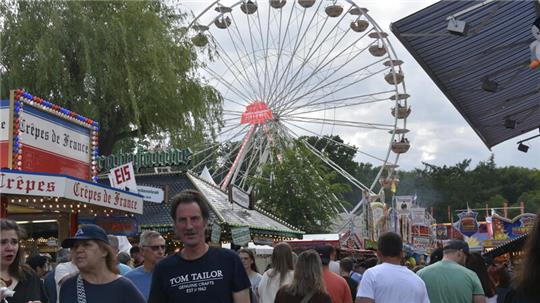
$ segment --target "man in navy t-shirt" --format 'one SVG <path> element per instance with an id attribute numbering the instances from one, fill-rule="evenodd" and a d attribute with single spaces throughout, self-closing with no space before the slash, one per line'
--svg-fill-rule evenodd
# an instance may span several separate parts
<path id="1" fill-rule="evenodd" d="M 184 190 L 173 198 L 171 213 L 174 222 L 176 234 L 185 246 L 179 253 L 166 258 L 157 264 L 154 270 L 148 302 L 153 303 L 182 302 L 199 303 L 213 302 L 220 303 L 250 303 L 249 289 L 251 285 L 248 277 L 237 254 L 232 251 L 220 248 L 210 248 L 205 241 L 205 232 L 209 217 L 209 208 L 205 201 L 198 192 L 191 190 Z"/>

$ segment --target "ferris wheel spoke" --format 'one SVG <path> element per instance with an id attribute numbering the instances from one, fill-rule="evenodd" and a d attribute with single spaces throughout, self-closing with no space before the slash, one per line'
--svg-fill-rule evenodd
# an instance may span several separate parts
<path id="1" fill-rule="evenodd" d="M 252 61 L 251 55 L 247 52 L 248 48 L 245 43 L 243 36 L 240 32 L 240 29 L 238 28 L 238 24 L 235 19 L 233 14 L 231 14 L 232 22 L 231 24 L 233 25 L 236 38 L 235 36 L 234 38 L 229 28 L 226 28 L 232 43 L 237 56 L 237 61 L 239 61 L 241 65 L 245 72 L 245 84 L 250 86 L 254 92 L 254 96 L 253 100 L 258 98 L 258 94 L 259 92 L 256 87 L 252 85 L 253 80 L 252 77 L 257 76 L 247 72 L 244 62 L 243 58 L 247 58 L 249 66 L 255 66 L 256 63 Z M 241 46 L 246 52 L 240 55 L 239 47 L 236 42 L 237 39 L 241 42 Z"/>
<path id="2" fill-rule="evenodd" d="M 240 181 L 239 184 L 242 189 L 245 185 L 247 180 L 249 176 L 255 176 L 252 167 L 256 167 L 262 165 L 259 161 L 261 157 L 257 155 L 258 149 L 256 145 L 257 145 L 257 139 L 260 143 L 262 136 L 260 134 L 256 140 L 253 140 L 251 148 L 247 152 L 249 156 L 248 158 L 247 165 L 243 173 L 240 177 Z M 263 142 L 259 144 L 259 146 L 263 146 Z M 257 166 L 252 166 L 255 165 Z"/>
<path id="3" fill-rule="evenodd" d="M 334 109 L 341 108 L 354 107 L 359 105 L 366 104 L 381 102 L 388 102 L 388 97 L 375 98 L 375 96 L 385 94 L 392 93 L 396 92 L 393 90 L 386 91 L 377 93 L 353 96 L 341 98 L 331 99 L 327 99 L 323 101 L 319 102 L 314 102 L 320 99 L 313 100 L 304 104 L 292 107 L 288 109 L 283 111 L 281 115 L 285 115 L 294 116 L 300 114 L 311 113 L 315 112 L 326 111 L 330 108 Z M 356 102 L 349 103 L 340 101 L 348 101 L 350 100 L 355 100 Z M 309 108 L 313 108 L 312 110 L 306 110 Z M 323 107 L 318 107 L 322 105 Z"/>
<path id="4" fill-rule="evenodd" d="M 229 129 L 223 131 L 218 134 L 218 137 L 220 137 L 224 138 L 224 135 L 233 131 L 239 129 L 235 134 L 226 139 L 228 140 L 232 140 L 239 137 L 239 136 L 244 135 L 247 130 L 248 127 L 246 125 L 238 124 L 234 124 L 230 126 L 225 127 Z"/>
<path id="5" fill-rule="evenodd" d="M 307 57 L 297 70 L 293 77 L 289 79 L 288 76 L 285 87 L 277 94 L 276 99 L 280 99 L 287 91 L 287 88 L 295 84 L 299 74 L 300 74 L 304 71 L 304 67 L 310 62 L 313 56 L 322 49 L 322 47 L 327 41 L 329 36 L 334 33 L 340 23 L 347 14 L 343 14 L 339 21 L 330 29 L 326 35 L 317 46 L 313 48 L 317 43 L 316 43 L 318 39 L 322 33 L 322 30 L 328 19 L 328 17 L 326 17 L 324 22 L 316 36 L 316 37 L 311 46 Z M 292 59 L 296 55 L 296 51 L 291 56 Z"/>
<path id="6" fill-rule="evenodd" d="M 295 8 L 294 6 L 290 11 L 284 31 L 283 40 L 281 35 L 283 28 L 282 23 L 283 25 L 283 17 L 282 10 L 280 10 L 279 18 L 278 35 L 277 44 L 278 42 L 277 53 L 277 57 L 275 66 L 271 82 L 269 85 L 269 95 L 265 97 L 267 104 L 271 105 L 271 96 L 275 89 L 273 85 L 275 81 L 276 77 L 279 73 L 280 64 L 283 52 L 283 48 L 285 44 L 285 41 L 288 35 L 289 29 L 289 25 L 291 21 Z M 280 82 L 276 82 L 276 88 L 279 83 Z M 298 34 L 297 37 L 298 40 Z M 275 40 L 272 41 L 275 42 Z"/>
<path id="7" fill-rule="evenodd" d="M 249 96 L 244 94 L 244 92 L 235 86 L 224 78 L 222 77 L 216 72 L 209 67 L 205 67 L 204 69 L 217 81 L 229 89 L 236 95 L 239 97 L 243 98 L 246 100 L 250 100 Z M 235 74 L 234 78 L 238 80 L 238 79 Z"/>
<path id="8" fill-rule="evenodd" d="M 243 108 L 248 104 L 245 103 L 240 103 L 235 100 L 232 99 L 224 96 L 223 97 L 224 100 L 237 105 Z"/>
<path id="9" fill-rule="evenodd" d="M 297 103 L 303 98 L 314 93 L 322 90 L 338 83 L 342 80 L 354 75 L 358 71 L 354 71 L 338 78 L 332 81 L 319 86 L 312 89 L 301 96 L 291 100 L 287 102 L 286 106 L 280 110 L 290 109 L 289 108 Z M 357 79 L 352 82 L 342 86 L 339 88 L 335 88 L 331 89 L 329 93 L 325 93 L 321 98 L 334 94 L 343 90 L 353 85 L 363 81 L 385 71 L 385 68 L 378 70 L 374 72 L 368 72 L 367 68 L 377 64 L 383 60 L 379 60 L 369 65 L 364 68 L 368 74 L 360 79 Z M 322 84 L 323 82 L 322 80 L 318 83 Z"/>
<path id="10" fill-rule="evenodd" d="M 310 151 L 321 159 L 325 163 L 335 171 L 344 177 L 350 182 L 357 187 L 363 190 L 371 191 L 369 187 L 366 186 L 359 181 L 353 176 L 344 169 L 342 168 L 327 157 L 321 152 L 310 144 L 305 139 L 301 139 L 293 130 L 287 127 L 289 131 L 307 147 Z"/>
<path id="11" fill-rule="evenodd" d="M 381 158 L 370 153 L 365 152 L 360 149 L 357 149 L 357 153 L 360 153 L 372 159 L 379 161 L 383 163 L 387 163 L 387 160 Z M 296 124 L 294 124 L 290 122 L 285 121 L 284 123 L 288 124 L 292 127 L 293 127 L 297 128 L 308 133 L 310 133 L 316 136 L 320 136 L 321 135 L 317 133 L 304 127 L 302 127 Z M 292 128 L 288 127 L 289 130 L 292 130 L 290 129 Z"/>
<path id="12" fill-rule="evenodd" d="M 318 83 L 311 86 L 316 87 L 320 83 L 329 79 L 333 76 L 344 67 L 348 65 L 350 61 L 363 53 L 371 44 L 363 49 L 359 50 L 354 50 L 353 48 L 357 42 L 361 40 L 365 35 L 359 38 L 341 51 L 341 52 L 334 56 L 328 62 L 324 62 L 331 53 L 331 51 L 328 52 L 324 59 L 320 61 L 320 64 L 316 65 L 312 72 L 298 84 L 294 87 L 291 86 L 297 82 L 295 81 L 291 81 L 288 89 L 283 91 L 282 95 L 289 95 L 292 91 L 297 93 L 301 91 L 301 88 L 310 84 L 310 79 L 318 74 L 323 71 L 326 71 L 326 75 L 322 75 L 325 77 Z M 345 61 L 339 68 L 332 70 L 331 68 L 336 59 L 345 54 L 348 50 L 351 56 L 354 52 L 354 56 Z M 330 69 L 324 69 L 330 65 Z M 298 77 L 296 74 L 294 78 Z M 295 94 L 293 98 L 297 95 Z"/>
<path id="13" fill-rule="evenodd" d="M 374 123 L 363 122 L 340 120 L 331 120 L 318 118 L 304 117 L 298 116 L 294 117 L 288 116 L 284 116 L 287 120 L 300 123 L 307 123 L 323 125 L 328 125 L 348 127 L 370 129 L 377 130 L 391 131 L 395 128 L 393 125 Z"/>
<path id="14" fill-rule="evenodd" d="M 275 88 L 272 92 L 268 99 L 268 103 L 272 105 L 275 101 L 276 97 L 275 91 L 276 93 L 281 84 L 282 86 L 282 81 L 284 81 L 284 85 L 286 85 L 288 75 L 295 58 L 296 53 L 297 54 L 300 43 L 297 43 L 297 47 L 294 48 L 287 64 L 285 68 L 281 73 L 279 80 L 276 83 Z M 310 21 L 307 27 L 305 28 L 300 41 L 305 41 L 305 37 L 307 33 L 307 31 L 310 27 L 313 21 L 317 15 L 317 11 L 319 10 L 322 5 L 323 1 L 319 1 L 319 6 L 314 12 Z M 322 32 L 323 31 L 318 31 L 315 38 L 314 42 L 311 44 L 309 49 L 307 53 L 310 54 L 315 44 Z M 327 22 L 329 18 L 325 18 L 323 24 L 321 27 L 322 29 Z M 301 31 L 303 27 L 299 27 L 299 31 Z M 300 66 L 301 70 L 303 66 Z M 290 24 L 290 21 L 287 23 Z M 303 61 L 307 61 L 307 59 Z"/>
<path id="15" fill-rule="evenodd" d="M 369 187 L 365 185 L 344 169 L 334 162 L 327 156 L 309 143 L 304 139 L 300 141 L 315 155 L 325 163 L 348 180 L 350 182 L 357 186 L 359 189 L 371 191 Z"/>
<path id="16" fill-rule="evenodd" d="M 253 33 L 251 29 L 257 26 L 252 26 L 251 23 L 250 18 L 251 20 L 250 15 L 246 14 L 246 20 L 247 20 L 249 36 L 249 40 L 251 48 L 251 52 L 250 52 L 246 49 L 245 48 L 246 53 L 250 53 L 253 57 L 253 66 L 255 71 L 254 75 L 257 81 L 258 87 L 258 92 L 257 99 L 260 99 L 259 100 L 263 97 L 263 93 L 262 89 L 263 85 L 261 82 L 259 70 L 258 65 L 258 61 L 259 61 L 256 56 L 256 53 L 259 48 L 254 46 L 254 42 Z M 255 14 L 259 17 L 259 9 Z"/>
<path id="17" fill-rule="evenodd" d="M 218 39 L 212 35 L 214 41 L 219 51 L 220 51 L 219 56 L 224 59 L 225 66 L 231 73 L 238 83 L 243 83 L 249 87 L 252 91 L 255 96 L 256 94 L 256 90 L 249 79 L 249 74 L 244 64 L 243 60 L 239 60 L 243 57 L 238 53 L 238 48 L 232 35 L 229 29 L 227 29 L 227 33 L 232 41 L 232 44 L 234 48 L 236 53 L 237 59 L 235 60 L 231 57 L 224 46 L 222 46 Z M 237 66 L 236 62 L 240 61 L 241 69 Z M 240 76 L 245 81 L 241 81 L 238 77 Z"/>
<path id="18" fill-rule="evenodd" d="M 265 61 L 264 70 L 264 79 L 263 83 L 262 100 L 265 100 L 267 93 L 266 91 L 267 87 L 268 66 L 268 54 L 269 46 L 270 26 L 270 15 L 272 14 L 267 14 L 266 31 L 266 39 L 262 38 L 262 34 L 261 37 L 261 41 L 263 41 L 263 45 L 265 42 L 266 44 L 264 48 L 265 55 L 264 56 Z M 281 9 L 280 12 L 281 14 Z"/>
<path id="19" fill-rule="evenodd" d="M 310 83 L 310 79 L 318 73 L 315 72 L 310 74 L 308 78 L 305 81 L 294 88 L 295 93 L 289 98 L 284 98 L 284 103 L 291 104 L 288 102 L 292 102 L 296 101 L 297 96 L 300 92 L 304 91 L 300 89 L 305 86 L 310 85 L 310 89 L 305 93 L 298 98 L 302 98 L 314 92 L 318 91 L 327 87 L 327 86 L 335 84 L 340 82 L 340 80 L 350 77 L 357 73 L 365 73 L 369 67 L 373 66 L 379 63 L 385 59 L 380 59 L 355 71 L 353 71 L 333 81 L 329 81 L 330 78 L 338 74 L 338 72 L 349 64 L 347 61 L 331 72 L 315 83 Z M 366 50 L 369 46 L 369 45 L 356 53 L 355 57 L 358 56 Z M 324 83 L 324 87 L 320 85 Z"/>

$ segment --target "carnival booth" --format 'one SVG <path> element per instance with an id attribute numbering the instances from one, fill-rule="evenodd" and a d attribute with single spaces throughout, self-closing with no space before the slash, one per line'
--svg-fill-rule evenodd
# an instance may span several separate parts
<path id="1" fill-rule="evenodd" d="M 0 165 L 1 216 L 16 220 L 28 231 L 31 238 L 26 244 L 42 251 L 54 252 L 63 239 L 75 233 L 76 229 L 82 218 L 92 218 L 96 219 L 115 216 L 129 218 L 143 212 L 142 196 L 96 183 L 99 123 L 44 99 L 32 95 L 21 89 L 10 92 L 10 100 L 0 100 Z"/>
<path id="2" fill-rule="evenodd" d="M 167 242 L 168 252 L 181 248 L 182 243 L 177 241 L 174 229 L 174 223 L 170 215 L 171 211 L 171 199 L 177 194 L 186 189 L 193 189 L 199 191 L 210 207 L 210 217 L 206 236 L 210 245 L 219 246 L 248 247 L 248 243 L 271 246 L 280 241 L 301 238 L 303 232 L 273 215 L 255 206 L 254 198 L 236 187 L 226 192 L 216 185 L 209 176 L 199 176 L 189 171 L 191 152 L 188 148 L 182 150 L 174 149 L 155 151 L 146 151 L 135 154 L 117 154 L 98 158 L 98 170 L 100 174 L 100 182 L 109 182 L 107 176 L 112 169 L 122 167 L 128 164 L 132 165 L 139 193 L 144 194 L 144 214 L 134 216 L 140 230 L 155 230 L 161 233 Z M 133 235 L 128 235 L 133 243 L 139 240 Z"/>

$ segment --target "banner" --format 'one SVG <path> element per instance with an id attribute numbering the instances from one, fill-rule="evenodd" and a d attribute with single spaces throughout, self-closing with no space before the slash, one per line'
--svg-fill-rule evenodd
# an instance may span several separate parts
<path id="1" fill-rule="evenodd" d="M 211 234 L 211 242 L 216 243 L 220 243 L 221 235 L 221 227 L 219 224 L 215 223 L 212 225 Z"/>
<path id="2" fill-rule="evenodd" d="M 425 213 L 425 208 L 420 208 L 416 207 L 418 208 L 411 208 L 410 210 L 412 222 L 413 225 L 421 225 L 426 226 Z"/>
<path id="3" fill-rule="evenodd" d="M 381 220 L 384 216 L 384 204 L 380 202 L 371 202 L 370 205 L 372 213 L 373 223 L 374 229 L 379 224 Z"/>
<path id="4" fill-rule="evenodd" d="M 164 191 L 162 188 L 158 188 L 150 186 L 144 186 L 138 185 L 137 188 L 138 194 L 142 195 L 143 196 L 143 200 L 146 201 L 156 203 L 162 203 L 164 200 Z"/>
<path id="5" fill-rule="evenodd" d="M 233 244 L 240 246 L 245 246 L 251 241 L 251 237 L 249 227 L 245 226 L 247 227 L 237 227 L 231 228 L 231 232 L 232 240 Z"/>
<path id="6" fill-rule="evenodd" d="M 512 219 L 505 218 L 496 214 L 493 215 L 492 218 L 493 240 L 510 240 L 518 237 L 522 235 L 526 234 L 531 231 L 535 223 L 536 215 L 530 213 L 526 213 L 518 216 Z"/>
<path id="7" fill-rule="evenodd" d="M 435 228 L 436 238 L 438 240 L 447 240 L 449 239 L 448 232 L 448 227 L 445 225 L 441 224 L 437 224 Z"/>
<path id="8" fill-rule="evenodd" d="M 9 155 L 10 143 L 9 138 L 10 140 L 10 111 L 9 107 L 10 105 L 9 100 L 0 100 L 0 167 L 5 168 L 11 167 L 10 166 L 11 159 Z"/>
<path id="9" fill-rule="evenodd" d="M 397 212 L 402 215 L 408 215 L 410 212 L 411 207 L 412 209 L 413 200 L 414 196 L 397 196 L 395 197 L 396 207 Z"/>
<path id="10" fill-rule="evenodd" d="M 430 239 L 429 237 L 422 237 L 416 236 L 414 237 L 413 238 L 413 249 L 416 253 L 420 253 L 421 254 L 425 253 L 431 248 Z"/>
<path id="11" fill-rule="evenodd" d="M 249 209 L 250 207 L 250 195 L 239 188 L 231 184 L 229 186 L 229 200 L 231 203 L 235 203 L 242 207 Z"/>
<path id="12" fill-rule="evenodd" d="M 477 219 L 477 217 L 478 213 L 473 211 L 466 211 L 458 214 L 459 220 L 460 221 L 456 222 L 459 231 L 464 235 L 469 237 L 473 235 L 478 232 L 478 229 L 479 225 Z"/>
<path id="13" fill-rule="evenodd" d="M 116 167 L 110 170 L 109 179 L 112 187 L 135 193 L 138 193 L 137 184 L 136 185 L 135 175 L 132 163 L 130 161 L 129 163 Z"/>
<path id="14" fill-rule="evenodd" d="M 118 190 L 99 184 L 75 178 L 58 175 L 38 173 L 34 173 L 6 170 L 0 170 L 0 193 L 7 194 L 37 196 L 60 197 L 99 206 L 140 214 L 143 214 L 143 207 L 142 196 L 135 194 Z"/>

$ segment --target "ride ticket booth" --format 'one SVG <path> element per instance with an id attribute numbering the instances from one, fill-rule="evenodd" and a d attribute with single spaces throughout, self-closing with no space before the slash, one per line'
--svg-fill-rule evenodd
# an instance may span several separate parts
<path id="1" fill-rule="evenodd" d="M 26 230 L 32 245 L 42 252 L 54 252 L 63 239 L 74 234 L 82 217 L 121 217 L 130 218 L 143 212 L 143 198 L 139 195 L 97 183 L 96 159 L 98 154 L 98 142 L 99 124 L 90 119 L 19 89 L 10 93 L 10 100 L 0 100 L 0 216 L 15 220 Z"/>

